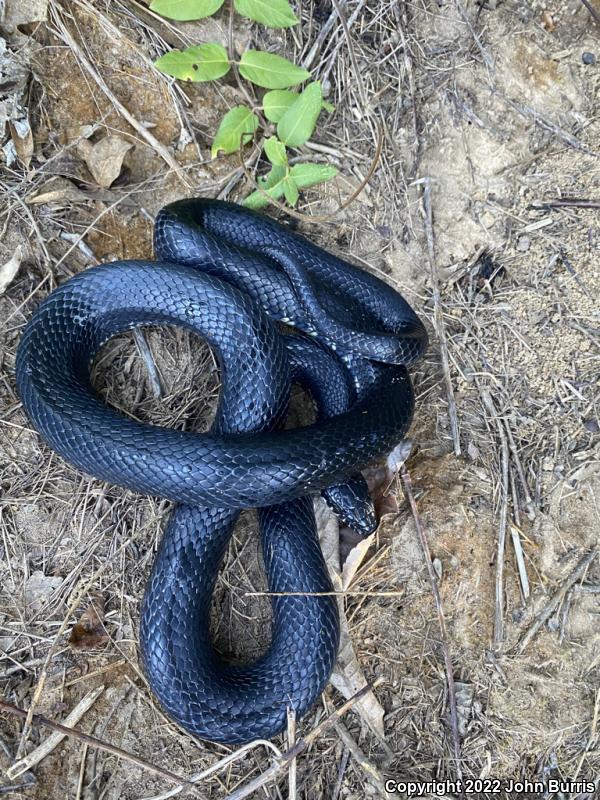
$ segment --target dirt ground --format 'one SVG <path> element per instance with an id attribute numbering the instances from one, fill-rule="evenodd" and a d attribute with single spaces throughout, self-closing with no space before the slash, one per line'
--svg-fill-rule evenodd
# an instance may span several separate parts
<path id="1" fill-rule="evenodd" d="M 367 175 L 381 136 L 381 156 L 364 192 L 328 221 L 298 227 L 315 241 L 386 277 L 419 311 L 432 333 L 428 356 L 412 371 L 418 395 L 408 469 L 437 579 L 447 629 L 441 630 L 422 546 L 399 478 L 392 480 L 378 533 L 352 581 L 342 607 L 360 670 L 376 686 L 370 705 L 356 707 L 313 739 L 297 762 L 297 790 L 291 795 L 286 769 L 255 793 L 256 798 L 385 798 L 384 781 L 472 778 L 591 782 L 595 786 L 500 795 L 564 800 L 600 797 L 600 711 L 599 414 L 600 170 L 599 165 L 600 1 L 418 0 L 412 3 L 353 0 L 341 4 L 348 36 L 329 0 L 297 3 L 302 25 L 286 33 L 235 22 L 232 41 L 239 52 L 252 43 L 303 62 L 320 41 L 309 64 L 336 110 L 320 119 L 314 142 L 299 154 L 340 166 L 336 182 L 303 194 L 299 207 L 305 215 L 333 213 Z M 201 23 L 166 23 L 137 0 L 37 0 L 28 4 L 6 0 L 2 30 L 0 119 L 11 118 L 0 143 L 0 265 L 20 256 L 20 266 L 0 300 L 0 691 L 5 701 L 60 722 L 89 694 L 94 700 L 77 727 L 144 760 L 143 766 L 69 737 L 12 783 L 5 770 L 50 737 L 50 730 L 0 712 L 0 794 L 22 798 L 106 800 L 170 797 L 175 784 L 150 766 L 188 777 L 216 765 L 231 749 L 194 740 L 164 717 L 149 692 L 137 663 L 138 606 L 169 505 L 86 478 L 51 452 L 27 423 L 14 388 L 14 357 L 22 328 L 41 299 L 54 287 L 96 261 L 151 256 L 152 219 L 162 204 L 192 194 L 239 200 L 252 189 L 235 156 L 210 160 L 210 139 L 223 112 L 241 99 L 236 82 L 176 85 L 153 69 L 151 61 L 170 47 L 227 39 L 227 11 Z M 124 335 L 106 345 L 95 367 L 95 384 L 109 402 L 141 420 L 188 429 L 207 427 L 219 392 L 211 354 L 201 341 L 174 330 L 152 330 L 145 335 L 160 377 L 161 393 L 155 392 L 134 336 Z M 216 645 L 234 657 L 255 657 L 266 646 L 269 602 L 251 594 L 264 588 L 253 512 L 244 513 L 220 579 L 214 607 Z M 225 798 L 270 767 L 274 752 L 258 745 L 177 796 Z M 344 700 L 335 684 L 298 726 L 298 737 L 308 737 Z M 450 656 L 457 695 L 458 737 L 453 732 L 446 654 Z M 474 798 L 499 797 L 476 786 Z M 355 543 L 341 530 L 342 552 Z"/>

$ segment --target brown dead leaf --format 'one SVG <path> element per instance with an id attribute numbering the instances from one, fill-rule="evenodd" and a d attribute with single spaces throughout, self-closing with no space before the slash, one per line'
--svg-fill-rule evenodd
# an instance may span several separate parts
<path id="1" fill-rule="evenodd" d="M 4 265 L 0 267 L 0 295 L 3 294 L 16 275 L 22 260 L 22 247 L 20 244 L 15 250 L 12 257 Z"/>
<path id="2" fill-rule="evenodd" d="M 127 152 L 133 147 L 132 143 L 117 135 L 108 135 L 94 144 L 85 139 L 80 142 L 77 149 L 79 154 L 84 160 L 96 183 L 103 188 L 109 188 L 114 181 L 118 178 L 121 172 L 124 158 Z"/>
<path id="3" fill-rule="evenodd" d="M 339 601 L 340 623 L 340 644 L 337 661 L 330 681 L 347 700 L 368 684 L 360 667 L 352 642 L 341 597 Z M 322 499 L 318 498 L 315 502 L 315 512 L 321 545 L 335 591 L 342 591 L 342 572 L 339 559 L 339 525 L 335 516 Z M 385 740 L 384 723 L 383 725 L 384 711 L 373 692 L 369 692 L 355 704 L 354 709 L 381 741 Z"/>
<path id="4" fill-rule="evenodd" d="M 556 24 L 551 14 L 546 10 L 542 14 L 542 24 L 545 29 L 550 32 L 554 32 L 556 29 Z"/>
<path id="5" fill-rule="evenodd" d="M 103 646 L 107 643 L 109 638 L 104 627 L 104 600 L 101 594 L 96 594 L 92 601 L 73 628 L 69 639 L 69 643 L 72 648 L 79 650 L 89 650 L 98 648 Z"/>
<path id="6" fill-rule="evenodd" d="M 395 494 L 391 489 L 393 478 L 386 466 L 381 465 L 372 467 L 365 471 L 365 476 L 374 505 L 376 517 L 378 521 L 386 514 L 397 513 L 399 509 Z"/>

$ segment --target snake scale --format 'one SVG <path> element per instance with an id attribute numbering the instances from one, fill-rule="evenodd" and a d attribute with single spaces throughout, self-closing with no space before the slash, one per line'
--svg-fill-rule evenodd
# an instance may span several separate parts
<path id="1" fill-rule="evenodd" d="M 104 481 L 177 503 L 165 529 L 142 604 L 140 630 L 141 661 L 152 689 L 165 711 L 194 736 L 231 744 L 274 736 L 285 727 L 288 706 L 302 717 L 324 689 L 334 664 L 339 640 L 338 609 L 329 578 L 319 544 L 310 495 L 320 492 L 346 523 L 367 534 L 376 525 L 361 467 L 395 447 L 408 430 L 415 400 L 406 367 L 422 354 L 428 341 L 423 325 L 404 299 L 385 282 L 314 245 L 283 224 L 234 204 L 204 198 L 174 202 L 160 211 L 155 224 L 155 260 L 120 261 L 93 267 L 64 282 L 41 303 L 24 330 L 17 355 L 16 374 L 19 393 L 28 416 L 48 445 L 77 468 Z M 214 351 L 220 368 L 221 390 L 215 421 L 207 434 L 166 429 L 131 420 L 104 403 L 91 385 L 90 370 L 99 348 L 114 335 L 134 327 L 165 324 L 188 328 L 203 337 Z M 242 508 L 258 508 L 264 564 L 272 597 L 272 640 L 265 654 L 250 665 L 231 665 L 217 653 L 211 641 L 209 618 L 215 580 L 237 518 Z M 288 431 L 284 427 L 292 383 L 301 384 L 315 400 L 315 423 Z"/>

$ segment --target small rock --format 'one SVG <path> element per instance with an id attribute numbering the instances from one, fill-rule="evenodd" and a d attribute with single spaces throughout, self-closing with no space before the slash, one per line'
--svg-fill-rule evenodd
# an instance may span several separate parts
<path id="1" fill-rule="evenodd" d="M 531 241 L 529 237 L 525 236 L 521 236 L 518 240 L 516 246 L 518 251 L 522 252 L 526 252 L 530 249 L 531 245 Z"/>
<path id="2" fill-rule="evenodd" d="M 38 570 L 32 573 L 25 584 L 25 599 L 28 606 L 34 611 L 39 611 L 49 599 L 55 590 L 63 584 L 63 578 L 56 576 L 51 576 L 45 575 L 42 571 Z"/>
<path id="3" fill-rule="evenodd" d="M 593 418 L 589 418 L 584 420 L 583 425 L 586 430 L 591 433 L 600 433 L 600 426 L 597 419 Z"/>
<path id="4" fill-rule="evenodd" d="M 582 62 L 586 65 L 594 65 L 596 62 L 596 57 L 594 53 L 586 51 L 582 53 Z"/>

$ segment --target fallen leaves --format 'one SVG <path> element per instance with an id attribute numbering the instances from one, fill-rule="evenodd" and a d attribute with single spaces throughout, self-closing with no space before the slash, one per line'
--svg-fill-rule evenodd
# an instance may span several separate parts
<path id="1" fill-rule="evenodd" d="M 119 135 L 107 135 L 94 144 L 85 138 L 80 142 L 77 149 L 79 154 L 84 160 L 95 182 L 102 188 L 109 188 L 121 173 L 124 157 L 134 145 Z"/>
<path id="2" fill-rule="evenodd" d="M 26 202 L 31 205 L 37 205 L 55 203 L 69 203 L 89 201 L 91 198 L 82 191 L 70 181 L 66 178 L 60 177 L 55 177 L 44 183 L 39 189 L 36 194 L 27 198 Z"/>
<path id="3" fill-rule="evenodd" d="M 72 629 L 69 641 L 70 646 L 74 649 L 81 650 L 89 650 L 98 648 L 103 646 L 108 642 L 109 638 L 104 626 L 104 598 L 100 593 L 96 593 L 93 597 L 92 601 L 88 606 Z"/>
<path id="4" fill-rule="evenodd" d="M 351 584 L 370 547 L 374 540 L 376 534 L 374 533 L 362 539 L 351 549 L 346 558 L 343 565 L 341 577 L 341 582 L 342 590 L 347 591 Z"/>
<path id="5" fill-rule="evenodd" d="M 33 152 L 33 140 L 28 118 L 28 112 L 25 104 L 30 76 L 30 72 L 23 54 L 18 54 L 9 49 L 5 40 L 0 37 L 0 85 L 2 89 L 0 96 L 0 140 L 4 141 L 7 131 L 11 136 L 2 148 L 6 165 L 10 167 L 18 158 L 27 168 Z"/>

